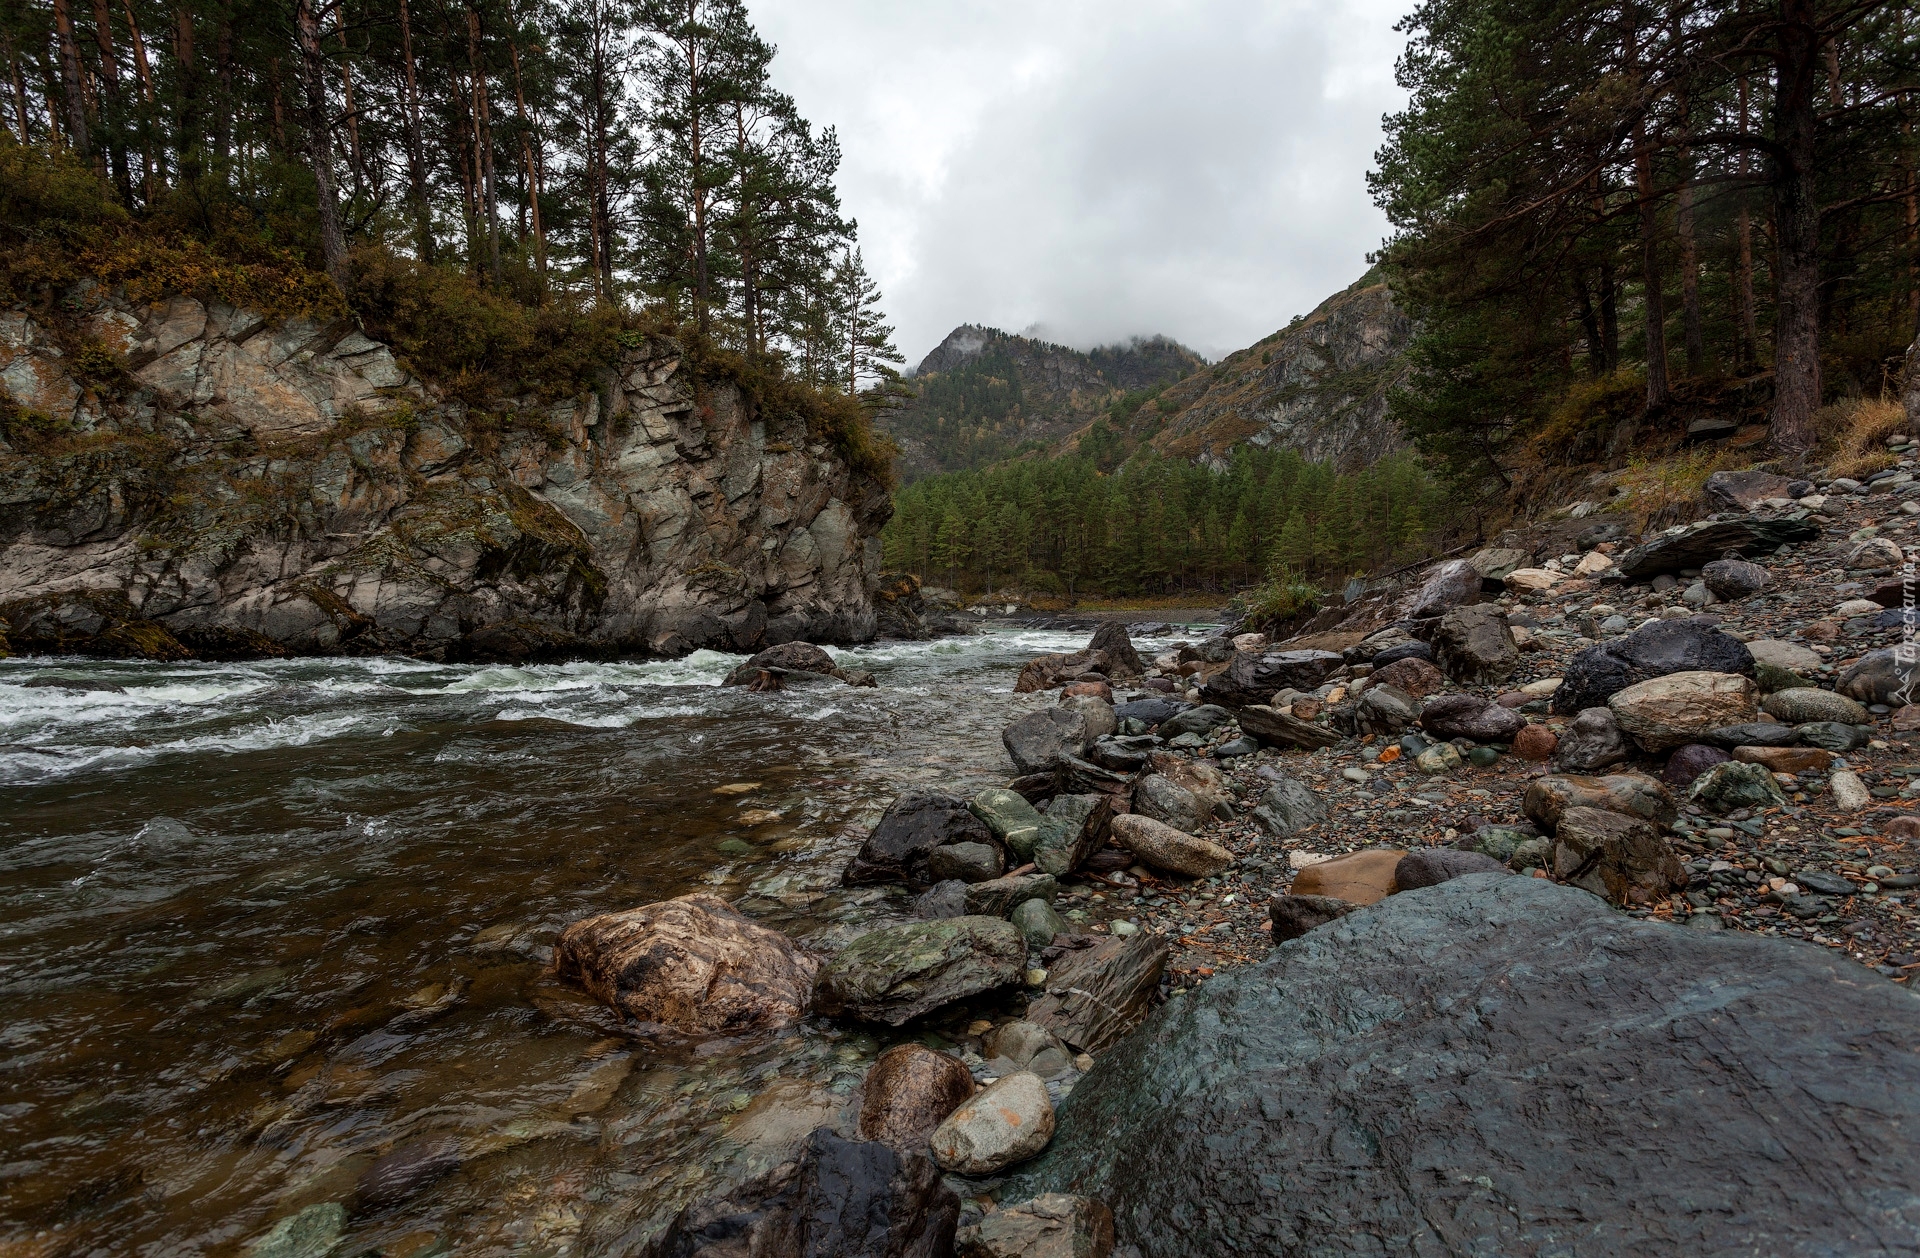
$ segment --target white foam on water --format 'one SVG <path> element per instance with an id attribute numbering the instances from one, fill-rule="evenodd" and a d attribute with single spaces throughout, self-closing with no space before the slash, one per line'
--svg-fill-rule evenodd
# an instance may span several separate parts
<path id="1" fill-rule="evenodd" d="M 23 784 L 69 777 L 82 772 L 132 768 L 171 756 L 202 754 L 233 754 L 300 746 L 341 736 L 366 723 L 358 714 L 298 716 L 270 720 L 238 730 L 148 744 L 77 747 L 52 745 L 0 752 L 0 782 Z"/>

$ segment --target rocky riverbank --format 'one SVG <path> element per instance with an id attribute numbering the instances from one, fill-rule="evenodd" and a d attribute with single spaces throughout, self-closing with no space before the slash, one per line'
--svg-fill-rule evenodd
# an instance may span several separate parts
<path id="1" fill-rule="evenodd" d="M 1580 549 L 1504 545 L 1433 567 L 1404 591 L 1376 591 L 1305 638 L 1272 645 L 1253 633 L 1168 644 L 1148 659 L 1120 625 L 1103 626 L 1084 651 L 1034 659 L 1015 688 L 1060 696 L 1007 727 L 1010 785 L 965 798 L 925 792 L 896 799 L 847 869 L 847 882 L 907 888 L 921 920 L 872 929 L 818 964 L 811 1014 L 937 1034 L 945 1051 L 902 1045 L 868 1074 L 855 1128 L 815 1138 L 772 1180 L 682 1214 L 651 1252 L 718 1254 L 724 1236 L 806 1236 L 818 1252 L 865 1252 L 841 1243 L 849 1198 L 795 1197 L 791 1183 L 865 1183 L 864 1218 L 886 1215 L 900 1252 L 940 1253 L 951 1217 L 959 1253 L 1215 1253 L 1226 1243 L 1360 1253 L 1562 1245 L 1570 1253 L 1658 1252 L 1671 1239 L 1708 1252 L 1911 1252 L 1920 1242 L 1920 1196 L 1897 1124 L 1920 1116 L 1920 1082 L 1907 1047 L 1920 1024 L 1907 976 L 1919 967 L 1917 765 L 1897 579 L 1920 506 L 1911 464 L 1864 484 L 1723 473 L 1708 486 L 1729 510 L 1634 542 L 1608 517 L 1582 523 Z M 1728 1197 L 1722 1169 L 1775 1159 L 1779 1136 L 1753 1111 L 1796 1112 L 1797 1177 L 1845 1174 L 1847 1191 L 1801 1202 L 1799 1186 Z M 1661 1151 L 1658 1175 L 1580 1176 L 1574 1165 L 1641 1166 L 1650 1138 Z M 1828 1104 L 1808 1113 L 1793 1089 L 1829 1075 Z M 1706 1034 L 1720 1047 L 1697 1055 L 1670 1048 Z"/>

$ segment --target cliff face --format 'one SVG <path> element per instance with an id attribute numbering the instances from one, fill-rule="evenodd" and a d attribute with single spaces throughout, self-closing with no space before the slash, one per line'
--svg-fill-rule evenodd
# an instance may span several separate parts
<path id="1" fill-rule="evenodd" d="M 756 416 L 734 382 L 696 379 L 679 345 L 658 337 L 633 346 L 592 391 L 562 403 L 505 402 L 485 413 L 442 397 L 412 377 L 389 351 L 347 325 L 269 324 L 246 312 L 180 297 L 142 308 L 96 289 L 70 298 L 59 329 L 22 310 L 0 312 L 0 619 L 12 649 L 158 656 L 402 652 L 430 658 L 515 658 L 547 654 L 680 653 L 704 646 L 741 652 L 792 639 L 846 643 L 873 637 L 879 527 L 891 509 L 885 487 L 853 472 L 796 417 Z"/>
<path id="2" fill-rule="evenodd" d="M 912 381 L 916 397 L 885 417 L 885 425 L 901 449 L 900 467 L 905 479 L 980 466 L 1002 459 L 1028 443 L 1041 448 L 1057 443 L 1104 412 L 1125 391 L 1166 385 L 1205 367 L 1199 355 L 1161 336 L 1085 352 L 976 325 L 961 325 L 921 361 Z"/>
<path id="3" fill-rule="evenodd" d="M 1329 299 L 1290 326 L 1165 390 L 1156 409 L 1171 415 L 1146 439 L 1168 456 L 1219 462 L 1241 442 L 1294 449 L 1311 461 L 1329 460 L 1345 471 L 1369 465 L 1405 444 L 1397 428 L 1386 417 L 1387 394 L 1405 376 L 1404 354 L 1412 333 L 1411 321 L 1394 306 L 1386 285 L 1367 278 Z M 1159 424 L 1162 416 L 1142 410 L 1142 418 Z"/>

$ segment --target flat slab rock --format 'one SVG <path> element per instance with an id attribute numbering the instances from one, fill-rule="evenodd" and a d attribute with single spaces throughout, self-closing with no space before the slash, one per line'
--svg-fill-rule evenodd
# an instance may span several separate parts
<path id="1" fill-rule="evenodd" d="M 1920 1064 L 1920 997 L 1816 946 L 1627 919 L 1584 892 L 1521 876 L 1475 875 L 1399 896 L 1277 947 L 1266 960 L 1171 1001 L 1100 1063 L 1063 1104 L 1053 1146 L 1004 1189 L 1004 1200 L 1055 1191 L 1095 1196 L 1113 1207 L 1118 1240 L 1160 1258 L 1207 1258 L 1224 1253 L 1661 1255 L 1682 1254 L 1861 1255 L 1920 1251 Z M 1115 1157 L 1116 1149 L 1154 1150 L 1153 1157 Z"/>

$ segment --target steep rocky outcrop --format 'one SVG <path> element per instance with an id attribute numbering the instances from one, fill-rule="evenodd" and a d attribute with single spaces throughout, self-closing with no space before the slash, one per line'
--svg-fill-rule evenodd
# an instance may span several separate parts
<path id="1" fill-rule="evenodd" d="M 890 510 L 884 486 L 854 471 L 796 415 L 760 413 L 732 380 L 700 378 L 676 341 L 639 337 L 592 389 L 557 403 L 504 399 L 483 411 L 441 396 L 349 323 L 268 322 L 248 312 L 180 297 L 140 307 L 96 288 L 70 297 L 60 329 L 26 310 L 0 312 L 0 385 L 14 443 L 0 440 L 0 621 L 15 650 L 79 650 L 133 656 L 404 652 L 431 658 L 513 658 L 542 654 L 751 650 L 786 641 L 849 642 L 873 637 L 880 547 L 871 539 Z"/>
<path id="2" fill-rule="evenodd" d="M 1394 305 L 1386 285 L 1370 274 L 1280 331 L 1166 390 L 1158 402 L 1159 411 L 1172 413 L 1149 441 L 1167 455 L 1220 463 L 1239 443 L 1293 449 L 1309 460 L 1329 460 L 1344 470 L 1366 467 L 1402 445 L 1398 427 L 1386 420 L 1387 395 L 1405 375 L 1404 353 L 1412 334 L 1412 321 Z"/>

